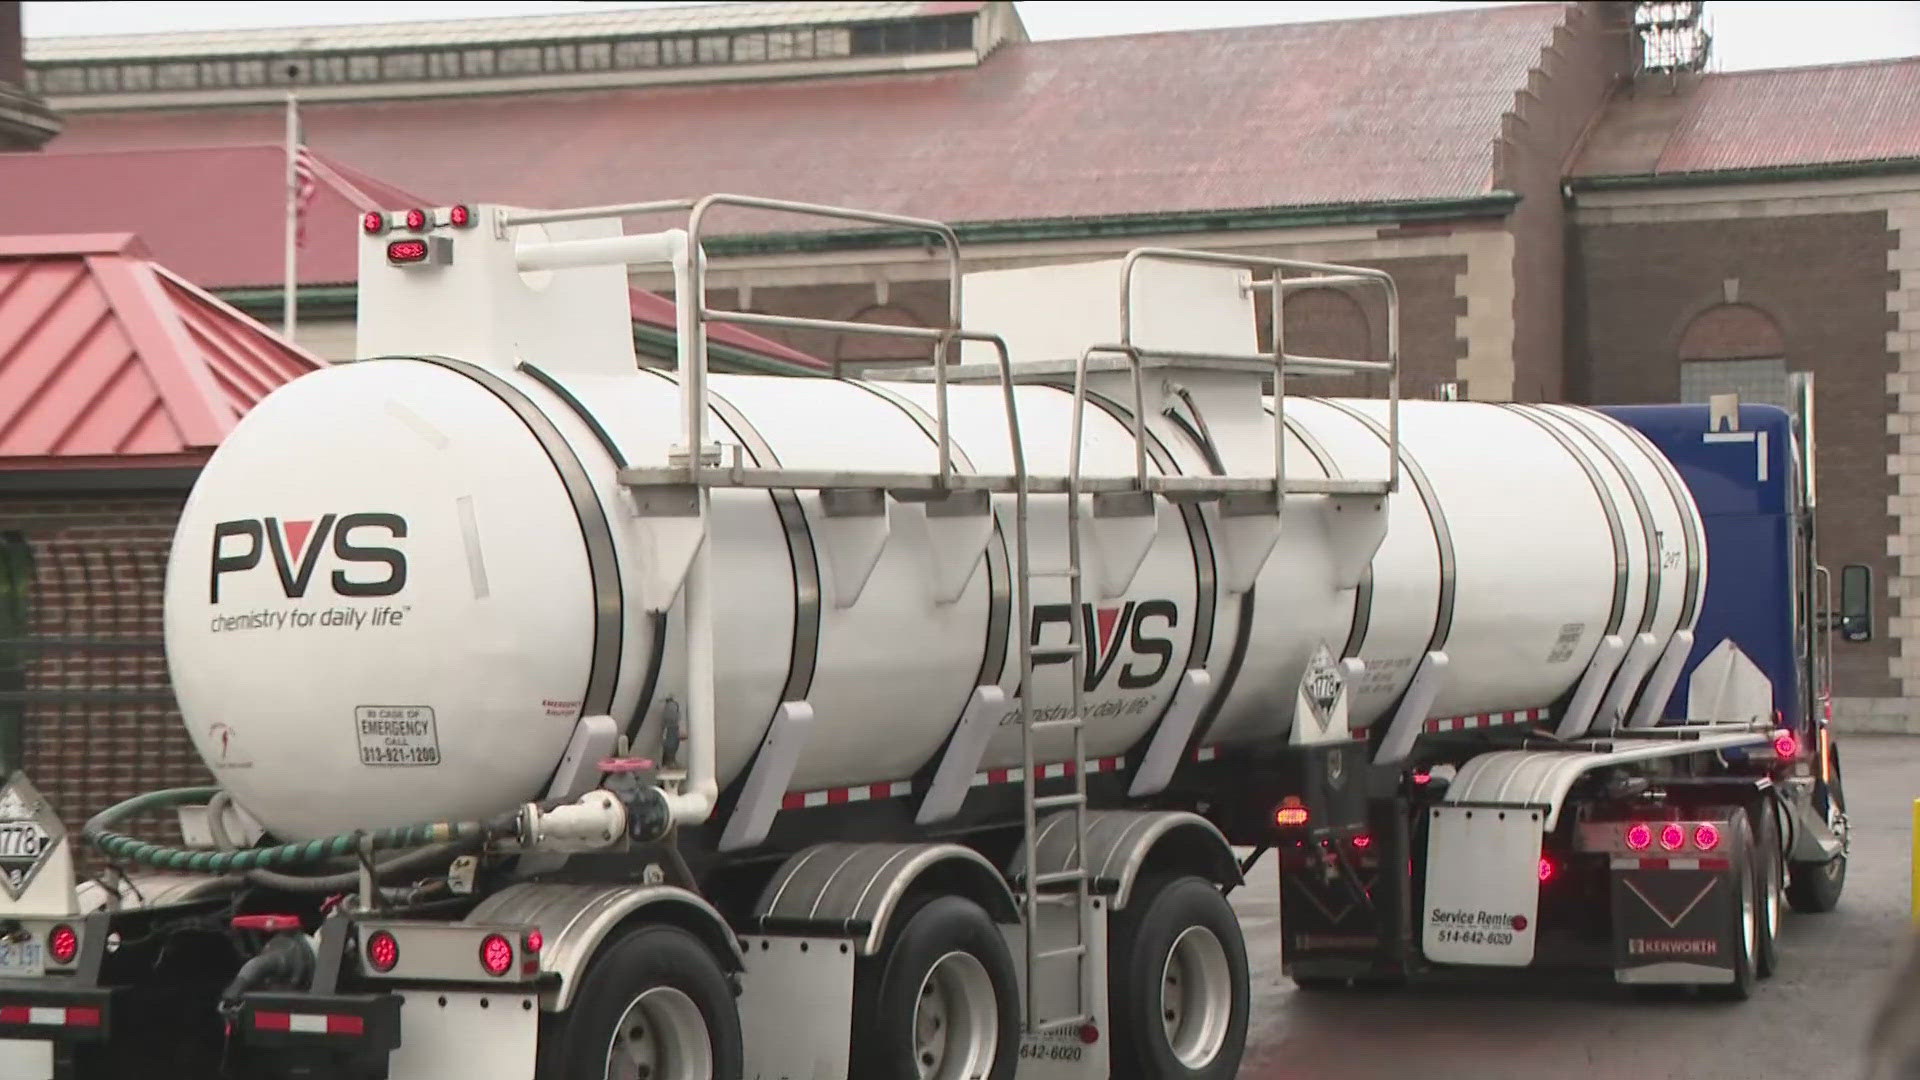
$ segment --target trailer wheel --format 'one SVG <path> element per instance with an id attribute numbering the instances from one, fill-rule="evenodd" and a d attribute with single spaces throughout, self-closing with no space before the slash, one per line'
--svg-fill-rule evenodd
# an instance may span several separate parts
<path id="1" fill-rule="evenodd" d="M 1786 896 L 1793 910 L 1803 913 L 1822 913 L 1831 911 L 1837 906 L 1844 888 L 1848 857 L 1843 847 L 1842 853 L 1824 862 L 1791 861 Z M 1833 771 L 1828 793 L 1827 821 L 1844 840 L 1846 833 L 1845 803 L 1837 753 L 1832 762 Z"/>
<path id="2" fill-rule="evenodd" d="M 1113 1045 L 1109 1061 L 1114 1080 L 1229 1080 L 1237 1074 L 1244 1049 L 1248 1016 L 1248 964 L 1239 925 L 1230 905 L 1215 885 L 1192 875 L 1152 877 L 1136 884 L 1130 904 L 1110 917 L 1109 1003 Z"/>
<path id="3" fill-rule="evenodd" d="M 984 909 L 970 899 L 945 894 L 928 900 L 915 910 L 896 912 L 888 939 L 877 955 L 858 963 L 855 979 L 851 1076 L 879 1080 L 1013 1080 L 1021 1032 L 1017 975 L 1004 938 Z"/>
<path id="4" fill-rule="evenodd" d="M 1784 907 L 1784 861 L 1780 831 L 1771 801 L 1764 800 L 1752 806 L 1750 818 L 1754 835 L 1754 856 L 1752 863 L 1756 883 L 1758 924 L 1756 933 L 1755 968 L 1759 978 L 1769 978 L 1778 968 L 1777 938 Z"/>
<path id="5" fill-rule="evenodd" d="M 602 950 L 583 977 L 570 1010 L 542 1022 L 539 1080 L 739 1080 L 744 1069 L 740 1021 L 728 980 L 710 951 L 692 935 L 678 927 L 654 925 L 636 929 Z"/>
<path id="6" fill-rule="evenodd" d="M 1754 868 L 1756 853 L 1753 833 L 1745 813 L 1734 813 L 1728 823 L 1726 840 L 1728 857 L 1732 864 L 1729 880 L 1737 891 L 1734 903 L 1730 905 L 1729 925 L 1726 931 L 1733 954 L 1733 982 L 1712 984 L 1706 988 L 1712 995 L 1742 1002 L 1750 997 L 1757 983 L 1756 960 L 1761 921 L 1758 876 Z"/>

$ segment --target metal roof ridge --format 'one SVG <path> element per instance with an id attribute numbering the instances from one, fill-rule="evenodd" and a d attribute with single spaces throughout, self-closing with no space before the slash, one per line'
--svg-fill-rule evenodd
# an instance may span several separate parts
<path id="1" fill-rule="evenodd" d="M 224 400 L 205 359 L 155 275 L 151 261 L 124 257 L 88 256 L 87 265 L 115 317 L 134 344 L 135 354 L 185 446 L 212 449 L 220 443 L 238 417 L 220 415 L 213 404 Z"/>
<path id="2" fill-rule="evenodd" d="M 331 362 L 309 351 L 265 324 L 247 315 L 209 291 L 204 289 L 159 263 L 150 263 L 151 268 L 158 277 L 221 314 L 238 321 L 251 333 L 267 338 L 275 345 L 312 364 L 317 368 L 331 366 Z"/>
<path id="3" fill-rule="evenodd" d="M 0 235 L 0 258 L 15 258 L 57 256 L 122 255 L 146 257 L 148 253 L 145 243 L 133 232 L 101 232 L 97 233 L 68 233 Z"/>

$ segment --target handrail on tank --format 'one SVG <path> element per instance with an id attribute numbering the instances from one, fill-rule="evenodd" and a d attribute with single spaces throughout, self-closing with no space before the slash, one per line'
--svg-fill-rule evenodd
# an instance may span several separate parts
<path id="1" fill-rule="evenodd" d="M 1388 460 L 1387 491 L 1397 491 L 1400 471 L 1398 435 L 1399 376 L 1399 320 L 1397 287 L 1388 273 L 1370 268 L 1262 256 L 1143 246 L 1129 251 L 1123 262 L 1120 299 L 1121 337 L 1117 346 L 1097 346 L 1082 355 L 1075 381 L 1084 382 L 1087 354 L 1111 351 L 1127 357 L 1132 369 L 1135 397 L 1136 478 L 1143 491 L 1147 487 L 1143 420 L 1139 409 L 1142 399 L 1142 352 L 1174 359 L 1270 363 L 1273 369 L 1275 406 L 1274 451 L 1276 498 L 1285 498 L 1285 375 L 1289 364 L 1318 371 L 1383 372 L 1388 376 Z M 1266 355 L 1144 350 L 1134 341 L 1133 296 L 1135 268 L 1143 261 L 1175 262 L 1259 271 L 1272 270 L 1272 280 L 1251 283 L 1251 289 L 1268 291 L 1271 301 L 1272 351 Z M 1387 360 L 1377 361 L 1298 356 L 1284 352 L 1283 299 L 1288 290 L 1329 285 L 1374 285 L 1384 290 L 1388 313 Z M 1288 281 L 1284 274 L 1290 270 L 1313 275 Z"/>

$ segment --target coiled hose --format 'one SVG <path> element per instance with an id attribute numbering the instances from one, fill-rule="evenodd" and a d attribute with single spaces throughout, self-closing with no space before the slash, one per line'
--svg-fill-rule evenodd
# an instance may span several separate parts
<path id="1" fill-rule="evenodd" d="M 355 887 L 359 882 L 359 869 L 316 875 L 286 873 L 262 869 L 245 871 L 245 880 L 253 885 L 296 893 L 329 893 Z M 452 857 L 479 846 L 484 837 L 476 835 L 463 839 L 416 849 L 373 864 L 372 871 L 375 880 L 383 880 L 399 872 L 445 863 Z M 241 846 L 233 841 L 227 833 L 223 819 L 225 811 L 231 801 L 230 794 L 222 790 L 207 802 L 207 824 L 219 851 L 238 851 Z"/>
<path id="2" fill-rule="evenodd" d="M 434 822 L 382 828 L 260 848 L 210 852 L 155 845 L 112 830 L 114 826 L 138 814 L 211 800 L 222 791 L 215 786 L 160 790 L 139 795 L 101 811 L 86 822 L 81 835 L 95 848 L 108 857 L 141 863 L 161 869 L 214 874 L 244 873 L 252 870 L 287 869 L 332 859 L 359 856 L 363 846 L 369 851 L 406 849 L 460 842 L 479 842 L 513 834 L 517 815 L 509 813 L 488 821 Z"/>

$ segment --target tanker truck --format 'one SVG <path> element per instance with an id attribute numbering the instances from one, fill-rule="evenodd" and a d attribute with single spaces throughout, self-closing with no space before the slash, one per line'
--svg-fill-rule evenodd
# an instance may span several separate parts
<path id="1" fill-rule="evenodd" d="M 197 478 L 170 552 L 163 621 L 180 712 L 217 785 L 144 794 L 68 831 L 23 773 L 0 790 L 0 1044 L 9 1076 L 86 1080 L 159 1075 L 494 1080 L 1225 1078 L 1237 1073 L 1249 1024 L 1248 951 L 1227 897 L 1265 851 L 1278 852 L 1286 970 L 1308 990 L 1397 981 L 1442 968 L 1565 967 L 1743 997 L 1772 969 L 1783 898 L 1808 911 L 1837 902 L 1848 855 L 1838 756 L 1824 708 L 1828 642 L 1870 634 L 1869 582 L 1845 570 L 1846 611 L 1832 615 L 1814 542 L 1811 412 L 1737 403 L 1609 409 L 1401 398 L 1396 287 L 1380 270 L 1155 247 L 1109 261 L 963 274 L 955 232 L 938 222 L 754 197 L 555 210 L 477 204 L 368 213 L 360 223 L 359 355 L 277 389 L 245 417 Z M 702 249 L 718 212 L 807 214 L 846 226 L 828 242 L 912 240 L 943 257 L 952 323 L 928 330 L 717 308 Z M 802 379 L 709 372 L 706 327 L 721 323 L 888 335 L 919 350 L 914 363 Z M 1306 287 L 1374 294 L 1385 321 L 1380 355 L 1319 358 L 1259 345 L 1254 312 Z M 627 292 L 633 270 L 670 275 L 679 316 L 675 365 L 636 364 Z M 1289 395 L 1302 375 L 1369 378 L 1384 397 Z M 173 814 L 177 839 L 141 839 L 130 822 Z M 622 222 L 684 213 L 674 228 L 627 233 Z M 78 843 L 106 870 L 76 880 Z"/>

